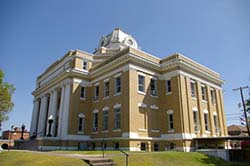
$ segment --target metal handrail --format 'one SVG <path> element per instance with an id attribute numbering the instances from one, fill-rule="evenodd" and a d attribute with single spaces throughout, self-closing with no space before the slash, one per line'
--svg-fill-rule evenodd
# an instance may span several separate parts
<path id="1" fill-rule="evenodd" d="M 118 148 L 118 152 L 119 151 L 126 156 L 126 166 L 128 166 L 128 164 L 129 154 L 122 150 Z"/>

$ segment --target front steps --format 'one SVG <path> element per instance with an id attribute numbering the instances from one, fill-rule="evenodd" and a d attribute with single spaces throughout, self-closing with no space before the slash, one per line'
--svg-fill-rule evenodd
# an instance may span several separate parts
<path id="1" fill-rule="evenodd" d="M 107 158 L 89 158 L 87 159 L 83 159 L 83 161 L 84 161 L 91 166 L 113 166 L 117 164 L 111 159 Z"/>

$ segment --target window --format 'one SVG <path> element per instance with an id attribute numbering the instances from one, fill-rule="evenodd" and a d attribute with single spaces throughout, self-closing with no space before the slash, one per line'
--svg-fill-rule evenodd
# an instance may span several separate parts
<path id="1" fill-rule="evenodd" d="M 166 93 L 170 93 L 171 91 L 171 80 L 167 80 L 166 83 Z"/>
<path id="2" fill-rule="evenodd" d="M 219 127 L 218 123 L 219 125 L 218 120 L 218 116 L 217 115 L 213 115 L 214 123 L 215 128 L 215 132 L 218 133 L 220 131 Z"/>
<path id="3" fill-rule="evenodd" d="M 197 97 L 196 94 L 197 94 L 196 91 L 196 82 L 193 80 L 192 79 L 190 83 L 191 91 L 191 97 L 196 98 Z"/>
<path id="4" fill-rule="evenodd" d="M 98 130 L 98 113 L 93 113 L 93 127 L 92 131 L 95 132 Z"/>
<path id="5" fill-rule="evenodd" d="M 86 98 L 86 96 L 85 87 L 81 87 L 80 98 L 82 99 Z"/>
<path id="6" fill-rule="evenodd" d="M 209 120 L 208 113 L 204 113 L 204 118 L 205 126 L 205 130 L 208 131 L 210 130 L 209 125 Z"/>
<path id="7" fill-rule="evenodd" d="M 87 70 L 87 62 L 85 61 L 83 61 L 83 69 L 86 70 Z"/>
<path id="8" fill-rule="evenodd" d="M 212 104 L 214 104 L 215 106 L 216 102 L 216 96 L 215 91 L 216 90 L 212 89 L 210 91 L 211 96 L 211 100 Z"/>
<path id="9" fill-rule="evenodd" d="M 157 90 L 156 86 L 158 86 L 156 84 L 156 82 L 157 84 L 156 79 L 151 79 L 150 82 L 150 94 L 153 96 L 157 96 Z"/>
<path id="10" fill-rule="evenodd" d="M 121 113 L 120 108 L 115 108 L 114 111 L 114 129 L 120 129 L 121 125 Z"/>
<path id="11" fill-rule="evenodd" d="M 174 129 L 174 125 L 173 114 L 168 114 L 168 120 L 169 124 L 168 122 L 168 128 L 169 130 L 173 130 Z"/>
<path id="12" fill-rule="evenodd" d="M 144 92 L 145 88 L 144 89 L 145 81 L 145 76 L 139 75 L 138 76 L 138 91 L 143 92 Z"/>
<path id="13" fill-rule="evenodd" d="M 106 110 L 104 111 L 103 112 L 103 120 L 102 118 L 103 122 L 103 126 L 102 126 L 104 131 L 107 130 L 108 130 L 108 111 Z"/>
<path id="14" fill-rule="evenodd" d="M 108 97 L 109 95 L 109 82 L 107 81 L 108 82 L 104 82 L 104 97 Z"/>
<path id="15" fill-rule="evenodd" d="M 94 101 L 98 100 L 99 98 L 99 85 L 96 85 L 94 88 Z"/>
<path id="16" fill-rule="evenodd" d="M 121 77 L 116 77 L 115 80 L 115 92 L 116 94 L 121 92 Z"/>
<path id="17" fill-rule="evenodd" d="M 173 115 L 174 111 L 170 109 L 170 110 L 167 111 L 168 125 L 168 132 L 173 132 L 174 130 L 174 119 Z"/>
<path id="18" fill-rule="evenodd" d="M 193 110 L 193 117 L 194 127 L 194 131 L 200 131 L 199 123 L 198 110 Z"/>
<path id="19" fill-rule="evenodd" d="M 84 130 L 85 116 L 83 115 L 79 115 L 78 122 L 78 132 L 83 132 Z"/>
<path id="20" fill-rule="evenodd" d="M 207 101 L 207 93 L 206 89 L 207 89 L 205 85 L 203 83 L 201 86 L 202 98 L 202 100 Z"/>

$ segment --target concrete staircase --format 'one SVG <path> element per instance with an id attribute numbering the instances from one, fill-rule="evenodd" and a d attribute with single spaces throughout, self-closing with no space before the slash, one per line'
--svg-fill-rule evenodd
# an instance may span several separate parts
<path id="1" fill-rule="evenodd" d="M 113 166 L 117 164 L 111 159 L 107 158 L 89 158 L 87 159 L 83 159 L 83 161 L 84 161 L 91 166 Z"/>

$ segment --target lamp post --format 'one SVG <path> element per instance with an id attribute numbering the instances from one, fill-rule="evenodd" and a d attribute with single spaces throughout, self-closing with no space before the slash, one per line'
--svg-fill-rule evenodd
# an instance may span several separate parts
<path id="1" fill-rule="evenodd" d="M 11 143 L 12 135 L 12 131 L 14 127 L 14 125 L 12 125 L 11 128 L 9 135 L 9 144 L 8 149 L 10 152 Z"/>
<path id="2" fill-rule="evenodd" d="M 22 124 L 21 129 L 22 130 L 21 133 L 21 138 L 19 139 L 23 140 L 25 138 L 23 137 L 25 126 L 26 125 Z"/>
<path id="3" fill-rule="evenodd" d="M 47 137 L 51 137 L 52 136 L 51 133 L 51 129 L 53 121 L 53 115 L 50 115 L 48 119 L 49 126 L 49 130 L 47 136 Z"/>

